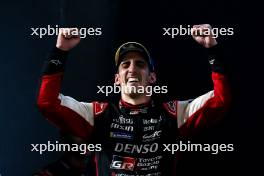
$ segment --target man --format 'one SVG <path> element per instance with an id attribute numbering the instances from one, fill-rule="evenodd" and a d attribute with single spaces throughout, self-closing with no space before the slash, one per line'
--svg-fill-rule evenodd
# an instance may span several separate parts
<path id="1" fill-rule="evenodd" d="M 71 35 L 63 28 L 58 37 L 56 47 L 50 55 L 46 68 L 43 75 L 38 100 L 38 107 L 47 119 L 60 128 L 71 132 L 92 143 L 102 144 L 102 151 L 96 152 L 94 156 L 97 175 L 102 176 L 108 175 L 115 176 L 146 175 L 154 176 L 161 175 L 168 176 L 173 174 L 173 168 L 175 156 L 168 152 L 164 152 L 163 144 L 175 143 L 177 139 L 182 136 L 189 136 L 195 133 L 204 127 L 214 123 L 223 117 L 230 103 L 230 94 L 227 79 L 221 66 L 217 53 L 218 48 L 217 41 L 211 33 L 204 34 L 204 30 L 211 30 L 211 26 L 206 24 L 193 26 L 192 35 L 194 39 L 208 50 L 210 63 L 212 67 L 212 77 L 215 89 L 191 101 L 180 101 L 174 100 L 167 102 L 160 102 L 155 100 L 145 92 L 139 92 L 140 88 L 154 85 L 156 80 L 155 69 L 151 58 L 148 51 L 143 45 L 136 42 L 129 42 L 124 44 L 119 47 L 116 53 L 115 58 L 117 69 L 115 76 L 115 84 L 121 87 L 121 99 L 118 105 L 108 102 L 79 102 L 71 97 L 65 96 L 59 93 L 60 91 L 64 68 L 68 52 L 80 42 L 80 37 Z"/>

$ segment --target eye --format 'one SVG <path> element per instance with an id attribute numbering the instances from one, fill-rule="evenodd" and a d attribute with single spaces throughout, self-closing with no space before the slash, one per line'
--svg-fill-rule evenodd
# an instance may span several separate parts
<path id="1" fill-rule="evenodd" d="M 124 61 L 126 62 L 122 62 L 121 65 L 122 68 L 128 68 L 130 64 L 130 62 L 128 61 Z"/>
<path id="2" fill-rule="evenodd" d="M 136 60 L 136 65 L 141 68 L 142 68 L 146 67 L 147 63 L 146 62 L 142 60 L 138 60 L 137 62 Z"/>

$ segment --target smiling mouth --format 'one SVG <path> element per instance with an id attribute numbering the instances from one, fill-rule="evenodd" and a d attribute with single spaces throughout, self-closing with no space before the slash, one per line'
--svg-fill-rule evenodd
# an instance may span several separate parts
<path id="1" fill-rule="evenodd" d="M 135 83 L 139 82 L 139 79 L 137 78 L 128 78 L 127 81 L 129 83 Z"/>

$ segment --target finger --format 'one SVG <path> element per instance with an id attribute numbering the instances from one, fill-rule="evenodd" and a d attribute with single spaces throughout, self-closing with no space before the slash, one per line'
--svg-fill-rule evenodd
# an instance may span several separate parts
<path id="1" fill-rule="evenodd" d="M 198 28 L 202 25 L 200 24 L 198 25 L 193 25 L 193 28 Z"/>
<path id="2" fill-rule="evenodd" d="M 79 29 L 77 28 L 70 28 L 70 36 L 73 37 L 79 37 Z"/>
<path id="3" fill-rule="evenodd" d="M 200 26 L 202 33 L 203 36 L 208 36 L 212 35 L 212 30 L 211 25 L 207 24 L 203 24 Z"/>
<path id="4" fill-rule="evenodd" d="M 200 44 L 204 45 L 205 41 L 203 37 L 199 36 L 194 38 L 196 39 L 195 40 Z"/>
<path id="5" fill-rule="evenodd" d="M 207 28 L 211 29 L 211 25 L 209 24 L 202 24 L 201 27 L 203 28 Z"/>
<path id="6" fill-rule="evenodd" d="M 210 36 L 211 34 L 211 29 L 209 25 L 200 25 L 199 27 L 193 28 L 191 29 L 192 35 L 197 36 Z"/>
<path id="7" fill-rule="evenodd" d="M 61 28 L 60 31 L 61 35 L 65 38 L 67 39 L 79 37 L 79 33 L 78 28 Z"/>
<path id="8" fill-rule="evenodd" d="M 201 24 L 197 25 L 193 25 L 193 28 L 211 28 L 211 25 L 209 24 Z"/>
<path id="9" fill-rule="evenodd" d="M 191 34 L 194 36 L 203 36 L 203 29 L 200 27 L 195 27 L 191 29 Z"/>

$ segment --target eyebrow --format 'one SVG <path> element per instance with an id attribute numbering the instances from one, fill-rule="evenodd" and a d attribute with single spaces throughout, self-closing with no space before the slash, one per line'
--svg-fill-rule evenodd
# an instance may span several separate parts
<path id="1" fill-rule="evenodd" d="M 144 58 L 140 57 L 141 58 L 135 58 L 135 61 L 138 62 L 139 61 L 144 62 L 148 63 L 147 62 Z M 124 59 L 119 63 L 127 62 L 131 59 L 122 58 Z"/>

